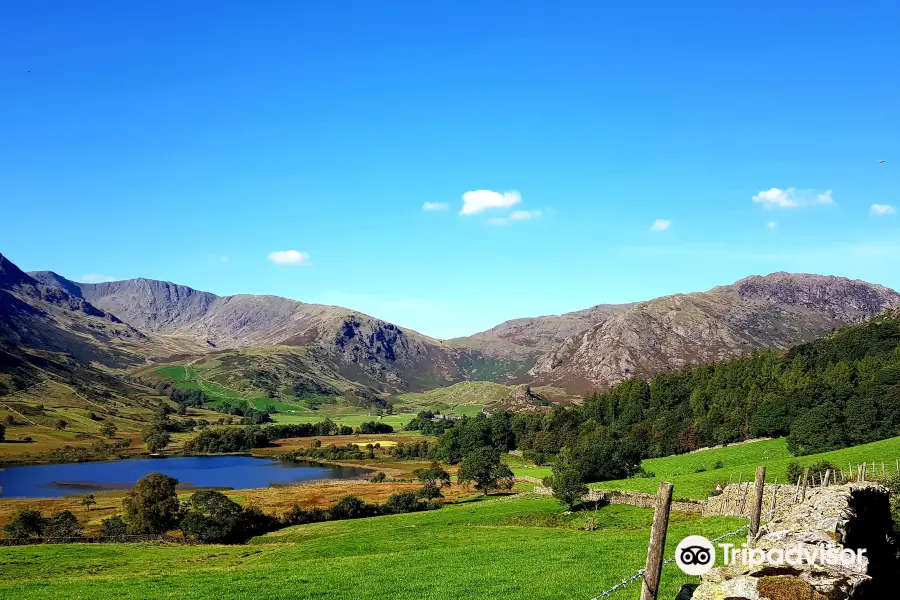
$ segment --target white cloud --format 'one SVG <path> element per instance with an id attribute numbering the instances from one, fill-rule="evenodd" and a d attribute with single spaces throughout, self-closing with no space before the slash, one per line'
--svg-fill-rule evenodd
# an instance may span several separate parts
<path id="1" fill-rule="evenodd" d="M 872 204 L 870 210 L 870 215 L 881 216 L 892 215 L 896 213 L 895 207 L 885 204 Z"/>
<path id="2" fill-rule="evenodd" d="M 519 211 L 514 211 L 507 217 L 494 217 L 487 220 L 488 224 L 495 225 L 505 225 L 511 222 L 520 221 L 527 221 L 541 216 L 542 211 L 538 210 L 529 211 L 527 210 L 517 210 Z"/>
<path id="3" fill-rule="evenodd" d="M 428 211 L 439 211 L 446 210 L 450 207 L 447 203 L 435 202 L 424 202 L 421 210 Z"/>
<path id="4" fill-rule="evenodd" d="M 459 214 L 466 216 L 476 214 L 492 208 L 504 208 L 513 206 L 521 202 L 521 195 L 516 191 L 510 191 L 501 193 L 490 190 L 478 190 L 474 191 L 469 191 L 463 194 L 463 206 Z"/>
<path id="5" fill-rule="evenodd" d="M 92 273 L 83 275 L 80 279 L 80 281 L 86 283 L 98 283 L 114 281 L 117 279 L 112 276 L 102 274 Z"/>
<path id="6" fill-rule="evenodd" d="M 305 252 L 301 252 L 291 249 L 292 250 L 280 251 L 274 251 L 269 254 L 268 259 L 276 264 L 283 265 L 293 265 L 304 266 L 309 265 L 309 254 Z"/>
<path id="7" fill-rule="evenodd" d="M 662 219 L 656 219 L 653 223 L 650 229 L 651 232 L 656 232 L 668 230 L 672 224 L 672 220 Z"/>
<path id="8" fill-rule="evenodd" d="M 817 199 L 818 203 L 831 205 L 835 203 L 832 197 L 832 190 L 828 189 L 823 193 L 817 195 Z"/>
<path id="9" fill-rule="evenodd" d="M 766 225 L 767 228 L 770 229 L 776 229 L 778 225 L 776 221 L 769 221 Z"/>
<path id="10" fill-rule="evenodd" d="M 796 208 L 819 204 L 831 205 L 835 204 L 832 194 L 832 190 L 827 190 L 821 193 L 817 193 L 811 190 L 802 190 L 795 188 L 782 189 L 773 187 L 768 190 L 761 191 L 752 197 L 752 202 L 761 204 L 766 208 Z"/>

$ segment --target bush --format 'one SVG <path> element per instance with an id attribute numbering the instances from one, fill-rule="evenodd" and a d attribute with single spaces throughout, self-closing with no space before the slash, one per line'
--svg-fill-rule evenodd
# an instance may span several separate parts
<path id="1" fill-rule="evenodd" d="M 838 469 L 828 461 L 822 460 L 809 465 L 809 475 L 811 480 L 818 480 L 824 477 L 825 470 L 831 470 L 833 475 Z M 802 476 L 806 468 L 797 461 L 789 461 L 787 468 L 787 483 L 796 483 Z M 832 474 L 832 481 L 835 479 Z"/>
<path id="2" fill-rule="evenodd" d="M 20 511 L 12 521 L 4 525 L 3 529 L 6 536 L 15 539 L 23 539 L 33 537 L 41 537 L 47 524 L 47 520 L 40 511 L 29 509 L 25 509 Z"/>
<path id="3" fill-rule="evenodd" d="M 120 516 L 116 515 L 102 520 L 102 535 L 108 537 L 118 537 L 126 535 L 127 531 L 127 522 Z"/>
<path id="4" fill-rule="evenodd" d="M 359 498 L 353 495 L 345 495 L 333 506 L 329 512 L 330 519 L 335 520 L 360 518 L 376 514 L 377 507 L 373 505 L 369 505 Z"/>
<path id="5" fill-rule="evenodd" d="M 437 510 L 443 508 L 443 501 L 439 499 L 431 499 L 426 504 L 426 510 Z"/>
<path id="6" fill-rule="evenodd" d="M 416 493 L 417 497 L 428 500 L 442 498 L 443 496 L 441 490 L 438 486 L 427 484 Z"/>
<path id="7" fill-rule="evenodd" d="M 714 464 L 713 469 L 716 470 L 724 468 L 724 464 L 722 460 L 717 460 Z"/>
<path id="8" fill-rule="evenodd" d="M 381 471 L 378 471 L 369 478 L 369 481 L 373 483 L 381 483 L 385 481 L 387 477 L 385 473 Z"/>
<path id="9" fill-rule="evenodd" d="M 245 540 L 244 536 L 240 529 L 243 512 L 241 506 L 231 500 L 220 492 L 212 490 L 202 490 L 193 494 L 189 500 L 185 503 L 180 525 L 181 530 L 187 538 L 195 539 L 209 543 L 231 543 Z"/>
<path id="10" fill-rule="evenodd" d="M 531 462 L 539 466 L 544 466 L 549 465 L 552 459 L 552 455 L 533 450 L 525 450 L 522 454 L 523 459 Z"/>
<path id="11" fill-rule="evenodd" d="M 418 511 L 422 508 L 418 500 L 416 493 L 412 492 L 401 492 L 390 495 L 385 504 L 385 510 L 390 513 L 398 514 Z"/>
<path id="12" fill-rule="evenodd" d="M 320 508 L 304 509 L 295 504 L 288 512 L 283 515 L 281 521 L 284 526 L 291 526 L 326 521 L 329 515 L 328 512 Z"/>
<path id="13" fill-rule="evenodd" d="M 43 532 L 43 536 L 49 538 L 67 538 L 80 536 L 83 528 L 79 521 L 72 512 L 67 510 L 54 513 L 47 522 Z"/>

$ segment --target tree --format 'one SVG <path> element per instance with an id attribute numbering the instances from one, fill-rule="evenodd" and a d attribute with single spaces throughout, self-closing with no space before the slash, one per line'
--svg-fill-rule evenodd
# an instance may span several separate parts
<path id="1" fill-rule="evenodd" d="M 345 495 L 334 505 L 330 511 L 330 516 L 332 520 L 352 519 L 370 516 L 374 513 L 374 507 L 365 503 L 364 501 L 357 497 L 352 495 Z"/>
<path id="2" fill-rule="evenodd" d="M 405 513 L 414 512 L 421 509 L 421 505 L 418 501 L 416 493 L 412 492 L 399 492 L 391 495 L 385 503 L 385 508 L 392 513 Z"/>
<path id="3" fill-rule="evenodd" d="M 54 513 L 47 522 L 43 532 L 43 537 L 54 538 L 67 538 L 80 536 L 82 530 L 82 526 L 75 515 L 70 510 L 65 510 Z"/>
<path id="4" fill-rule="evenodd" d="M 560 452 L 552 468 L 552 475 L 548 482 L 552 488 L 553 497 L 565 505 L 571 510 L 589 491 L 583 480 L 580 466 L 574 458 L 568 447 L 564 447 Z"/>
<path id="5" fill-rule="evenodd" d="M 459 483 L 463 485 L 471 482 L 475 482 L 475 488 L 487 495 L 491 489 L 500 489 L 502 480 L 513 480 L 513 475 L 508 466 L 500 462 L 500 456 L 498 452 L 489 446 L 484 446 L 466 454 L 462 460 L 457 478 Z"/>
<path id="6" fill-rule="evenodd" d="M 55 428 L 60 431 L 65 430 L 68 426 L 68 422 L 63 419 L 58 419 L 55 424 Z"/>
<path id="7" fill-rule="evenodd" d="M 1 442 L 5 441 L 6 427 L 2 424 L 0 424 L 0 442 Z"/>
<path id="8" fill-rule="evenodd" d="M 164 428 L 164 423 L 157 421 L 144 430 L 142 434 L 142 439 L 149 453 L 155 453 L 165 448 L 171 442 L 171 436 Z"/>
<path id="9" fill-rule="evenodd" d="M 41 537 L 47 524 L 47 520 L 40 511 L 29 509 L 24 509 L 19 512 L 12 521 L 4 525 L 3 529 L 6 536 L 16 539 L 23 539 L 33 537 Z"/>
<path id="10" fill-rule="evenodd" d="M 127 523 L 121 516 L 118 515 L 111 517 L 102 520 L 102 535 L 108 537 L 118 537 L 126 535 L 127 531 Z"/>
<path id="11" fill-rule="evenodd" d="M 94 494 L 89 494 L 81 498 L 80 504 L 86 507 L 90 512 L 91 506 L 97 503 Z"/>
<path id="12" fill-rule="evenodd" d="M 431 500 L 444 497 L 441 490 L 437 485 L 426 484 L 415 494 L 421 499 Z"/>
<path id="13" fill-rule="evenodd" d="M 242 507 L 220 492 L 212 490 L 202 490 L 193 494 L 184 506 L 184 511 L 180 526 L 182 531 L 186 537 L 209 543 L 227 543 L 241 541 L 242 537 L 240 529 L 243 511 Z"/>
<path id="14" fill-rule="evenodd" d="M 422 483 L 426 485 L 442 487 L 451 485 L 451 475 L 437 462 L 432 462 L 428 468 L 414 470 L 413 473 L 418 479 Z"/>
<path id="15" fill-rule="evenodd" d="M 796 456 L 825 452 L 839 448 L 844 445 L 844 433 L 837 408 L 828 401 L 809 410 L 793 423 L 787 441 L 788 450 Z"/>
<path id="16" fill-rule="evenodd" d="M 126 497 L 124 505 L 128 523 L 129 533 L 140 534 L 160 534 L 174 528 L 178 524 L 179 504 L 176 492 L 177 480 L 173 478 L 160 473 L 152 473 L 140 479 Z"/>
<path id="17" fill-rule="evenodd" d="M 116 425 L 110 421 L 105 421 L 100 429 L 101 434 L 110 439 L 114 438 L 118 430 Z"/>
<path id="18" fill-rule="evenodd" d="M 382 483 L 387 479 L 386 474 L 382 471 L 378 471 L 369 478 L 369 481 L 373 483 Z"/>

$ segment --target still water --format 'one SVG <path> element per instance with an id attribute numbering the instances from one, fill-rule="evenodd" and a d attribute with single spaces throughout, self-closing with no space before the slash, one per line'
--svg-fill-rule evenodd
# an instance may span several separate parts
<path id="1" fill-rule="evenodd" d="M 138 479 L 152 472 L 160 472 L 177 479 L 182 487 L 246 489 L 324 479 L 351 479 L 368 472 L 364 469 L 331 466 L 239 456 L 216 456 L 212 457 L 186 457 L 139 459 L 60 464 L 0 467 L 0 497 L 36 497 L 45 498 L 110 490 L 131 488 Z"/>

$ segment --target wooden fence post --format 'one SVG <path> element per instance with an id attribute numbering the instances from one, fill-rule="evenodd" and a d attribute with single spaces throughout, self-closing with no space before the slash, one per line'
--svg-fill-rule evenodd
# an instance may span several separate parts
<path id="1" fill-rule="evenodd" d="M 805 467 L 802 479 L 801 501 L 802 503 L 805 499 L 808 482 L 809 474 L 810 469 Z"/>
<path id="2" fill-rule="evenodd" d="M 658 488 L 657 498 L 644 576 L 642 582 L 641 600 L 657 600 L 663 560 L 668 523 L 672 499 L 673 484 L 661 481 Z"/>
<path id="3" fill-rule="evenodd" d="M 795 503 L 797 502 L 799 497 L 801 480 L 802 476 L 798 476 L 793 502 Z"/>
<path id="4" fill-rule="evenodd" d="M 778 479 L 776 476 L 773 488 L 773 495 L 771 507 L 770 512 L 770 518 L 774 516 L 774 512 L 777 505 Z"/>
<path id="5" fill-rule="evenodd" d="M 822 487 L 828 487 L 831 474 L 831 470 L 827 469 L 824 474 L 823 479 Z"/>
<path id="6" fill-rule="evenodd" d="M 750 523 L 750 537 L 754 539 L 759 530 L 762 509 L 765 480 L 766 466 L 758 466 L 756 471 L 755 488 L 755 500 L 752 508 Z"/>

